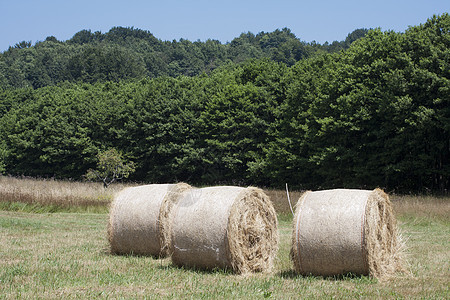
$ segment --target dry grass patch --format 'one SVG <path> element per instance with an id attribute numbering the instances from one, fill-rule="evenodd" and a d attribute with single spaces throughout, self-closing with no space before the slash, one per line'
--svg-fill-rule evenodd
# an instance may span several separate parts
<path id="1" fill-rule="evenodd" d="M 15 178 L 15 177 L 0 176 L 0 203 L 19 203 L 39 207 L 47 206 L 48 207 L 54 207 L 63 209 L 74 208 L 83 208 L 87 210 L 94 208 L 105 211 L 115 192 L 122 189 L 126 186 L 122 184 L 115 185 L 105 190 L 101 183 L 63 181 L 48 179 Z"/>
<path id="2" fill-rule="evenodd" d="M 283 215 L 292 215 L 291 209 L 289 205 L 289 200 L 288 202 L 287 194 L 285 190 L 278 190 L 268 189 L 264 191 L 270 198 L 277 213 Z M 305 191 L 300 191 L 292 190 L 294 191 L 289 191 L 289 195 L 293 211 L 295 205 L 299 199 Z"/>
<path id="3" fill-rule="evenodd" d="M 448 221 L 450 218 L 450 197 L 423 196 L 419 196 L 391 195 L 390 198 L 393 204 L 394 210 L 397 215 L 405 217 L 422 218 L 430 218 L 434 219 L 437 218 Z"/>

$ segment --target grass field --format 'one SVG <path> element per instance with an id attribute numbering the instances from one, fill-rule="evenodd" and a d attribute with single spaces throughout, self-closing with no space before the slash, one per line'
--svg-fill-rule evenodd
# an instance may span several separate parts
<path id="1" fill-rule="evenodd" d="M 340 278 L 328 278 L 294 275 L 289 257 L 291 230 L 291 218 L 285 195 L 282 191 L 267 191 L 279 212 L 280 249 L 274 272 L 266 275 L 239 276 L 222 270 L 206 271 L 179 268 L 172 266 L 169 259 L 158 259 L 147 257 L 109 255 L 106 236 L 107 214 L 106 204 L 111 196 L 111 191 L 98 190 L 83 200 L 75 194 L 76 201 L 71 198 L 68 188 L 62 201 L 72 200 L 71 205 L 53 200 L 30 200 L 20 203 L 11 201 L 1 192 L 11 188 L 9 179 L 0 177 L 0 265 L 0 299 L 21 298 L 46 299 L 59 298 L 200 298 L 229 298 L 252 299 L 265 298 L 284 299 L 309 298 L 406 298 L 449 299 L 450 272 L 449 268 L 450 254 L 450 198 L 392 196 L 400 227 L 407 243 L 408 273 L 400 274 L 388 281 L 382 282 L 363 276 L 348 276 Z M 293 192 L 290 199 L 297 199 L 300 192 Z M 49 182 L 35 182 L 36 188 Z M 29 184 L 22 180 L 15 183 L 24 185 Z M 98 205 L 85 200 L 102 202 Z"/>

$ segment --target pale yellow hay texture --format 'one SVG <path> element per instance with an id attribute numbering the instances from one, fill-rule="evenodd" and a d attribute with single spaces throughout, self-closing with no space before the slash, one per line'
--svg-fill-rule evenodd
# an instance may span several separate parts
<path id="1" fill-rule="evenodd" d="M 178 183 L 180 184 L 173 185 L 162 202 L 160 208 L 159 218 L 158 223 L 158 227 L 160 235 L 160 245 L 161 249 L 159 254 L 164 257 L 170 255 L 169 251 L 171 242 L 171 217 L 173 210 L 173 208 L 177 203 L 184 193 L 191 189 L 190 185 L 183 183 Z"/>
<path id="2" fill-rule="evenodd" d="M 364 190 L 337 189 L 323 191 L 307 192 L 302 195 L 297 204 L 293 224 L 293 231 L 291 255 L 296 272 L 307 275 L 308 274 L 328 276 L 339 275 L 350 273 L 372 276 L 381 279 L 401 270 L 401 253 L 397 235 L 396 223 L 388 196 L 382 190 L 378 189 L 372 191 Z"/>
<path id="3" fill-rule="evenodd" d="M 118 193 L 111 204 L 108 228 L 108 237 L 110 244 L 111 252 L 117 254 L 129 254 L 163 256 L 167 255 L 168 243 L 165 239 L 167 235 L 167 229 L 171 227 L 166 223 L 174 202 L 176 202 L 183 192 L 190 188 L 187 184 L 181 183 L 177 184 L 153 184 L 127 188 Z"/>
<path id="4" fill-rule="evenodd" d="M 365 213 L 364 238 L 364 248 L 366 252 L 369 271 L 371 276 L 382 279 L 387 278 L 399 271 L 406 271 L 404 267 L 404 254 L 405 246 L 398 231 L 397 224 L 393 211 L 391 203 L 387 194 L 380 189 L 376 189 L 371 193 L 367 202 Z"/>
<path id="5" fill-rule="evenodd" d="M 229 269 L 241 274 L 256 272 L 268 272 L 272 269 L 278 248 L 277 220 L 275 211 L 269 198 L 262 190 L 250 187 L 248 188 L 225 186 L 189 190 L 179 202 L 173 213 L 171 250 L 173 263 L 180 266 L 208 269 L 220 268 Z"/>

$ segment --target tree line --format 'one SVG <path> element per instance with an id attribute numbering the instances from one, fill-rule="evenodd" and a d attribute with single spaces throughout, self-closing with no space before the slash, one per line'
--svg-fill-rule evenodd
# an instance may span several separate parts
<path id="1" fill-rule="evenodd" d="M 251 59 L 269 58 L 274 61 L 285 63 L 290 66 L 302 59 L 320 52 L 334 52 L 348 48 L 352 42 L 362 37 L 367 33 L 368 29 L 358 29 L 349 34 L 344 41 L 321 45 L 316 43 L 306 43 L 299 40 L 288 28 L 278 29 L 273 32 L 261 32 L 256 35 L 250 32 L 242 34 L 225 45 L 216 40 L 199 41 L 193 42 L 184 39 L 169 41 L 163 41 L 153 36 L 150 32 L 133 28 L 115 27 L 106 33 L 94 32 L 83 30 L 77 33 L 69 40 L 62 42 L 51 36 L 33 46 L 30 42 L 22 41 L 0 54 L 0 87 L 22 88 L 27 87 L 38 88 L 66 81 L 91 83 L 134 79 L 151 78 L 162 76 L 196 76 L 204 72 L 208 73 L 220 66 L 227 64 L 238 63 Z"/>
<path id="2" fill-rule="evenodd" d="M 222 65 L 194 76 L 147 76 L 128 79 L 87 82 L 64 81 L 39 88 L 0 88 L 0 171 L 6 174 L 79 179 L 91 168 L 95 167 L 98 153 L 115 148 L 127 159 L 135 162 L 135 171 L 129 179 L 150 182 L 184 181 L 194 184 L 235 184 L 282 188 L 286 182 L 291 188 L 310 189 L 335 188 L 372 188 L 379 187 L 398 192 L 447 192 L 449 187 L 450 163 L 450 15 L 444 14 L 430 19 L 401 33 L 376 29 L 368 31 L 365 36 L 350 44 L 347 49 L 336 52 L 322 51 L 290 63 L 267 57 L 260 57 Z"/>

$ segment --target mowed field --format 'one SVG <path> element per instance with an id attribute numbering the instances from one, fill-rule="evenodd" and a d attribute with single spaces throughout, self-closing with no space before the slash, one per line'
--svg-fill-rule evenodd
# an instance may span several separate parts
<path id="1" fill-rule="evenodd" d="M 46 299 L 59 298 L 147 298 L 151 299 L 160 298 L 228 298 L 251 299 L 265 298 L 284 299 L 309 298 L 415 298 L 448 299 L 450 282 L 450 198 L 417 196 L 391 196 L 399 225 L 407 246 L 406 254 L 408 271 L 383 282 L 364 276 L 349 276 L 327 278 L 295 275 L 289 256 L 292 218 L 284 191 L 266 190 L 279 214 L 280 248 L 274 271 L 270 274 L 257 274 L 243 277 L 223 270 L 205 271 L 179 268 L 172 265 L 169 259 L 133 256 L 119 256 L 109 254 L 106 230 L 108 219 L 108 204 L 114 191 L 124 187 L 119 185 L 108 191 L 102 190 L 101 185 L 19 179 L 0 177 L 0 299 L 21 298 Z M 295 203 L 301 192 L 291 192 L 291 198 Z"/>

